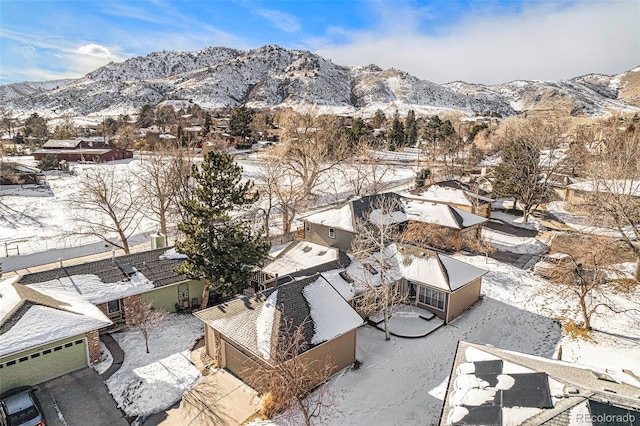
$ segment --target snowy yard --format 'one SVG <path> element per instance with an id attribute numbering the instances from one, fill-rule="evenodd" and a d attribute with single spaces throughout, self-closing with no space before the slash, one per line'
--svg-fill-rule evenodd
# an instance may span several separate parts
<path id="1" fill-rule="evenodd" d="M 146 353 L 144 340 L 141 334 L 134 330 L 119 332 L 112 335 L 125 353 L 123 366 L 105 382 L 119 407 L 129 416 L 146 416 L 164 410 L 178 401 L 187 390 L 197 383 L 201 376 L 199 371 L 193 366 L 189 359 L 189 353 L 194 344 L 203 334 L 203 323 L 195 317 L 190 315 L 169 314 L 163 321 L 160 326 L 151 332 L 149 340 L 150 354 Z"/>

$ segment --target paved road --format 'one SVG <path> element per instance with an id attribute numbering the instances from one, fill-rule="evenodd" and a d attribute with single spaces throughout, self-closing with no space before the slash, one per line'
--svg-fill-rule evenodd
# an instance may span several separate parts
<path id="1" fill-rule="evenodd" d="M 48 426 L 72 426 L 81 425 L 104 426 L 128 426 L 129 424 L 123 412 L 119 410 L 102 379 L 93 368 L 85 368 L 41 384 L 37 386 L 36 395 L 41 403 Z"/>

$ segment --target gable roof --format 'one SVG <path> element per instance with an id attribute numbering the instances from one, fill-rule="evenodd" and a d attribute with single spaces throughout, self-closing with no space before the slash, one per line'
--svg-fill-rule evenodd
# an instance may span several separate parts
<path id="1" fill-rule="evenodd" d="M 455 229 L 465 229 L 481 223 L 487 222 L 488 219 L 465 211 L 449 205 L 425 201 L 405 199 L 404 203 L 407 219 L 420 222 L 433 224 Z"/>
<path id="2" fill-rule="evenodd" d="M 176 256 L 172 248 L 161 248 L 137 253 L 52 269 L 28 274 L 19 278 L 19 283 L 37 290 L 45 290 L 59 295 L 72 293 L 92 303 L 101 303 L 187 280 L 185 276 L 174 272 L 173 268 L 183 262 L 184 256 Z M 135 273 L 130 275 L 129 265 Z"/>
<path id="3" fill-rule="evenodd" d="M 17 283 L 17 277 L 14 277 L 0 281 L 0 357 L 32 348 L 47 343 L 84 333 L 110 325 L 112 322 L 95 306 L 71 295 L 65 295 L 64 301 L 45 291 L 39 291 Z"/>
<path id="4" fill-rule="evenodd" d="M 267 265 L 261 270 L 264 272 L 273 276 L 292 275 L 292 276 L 309 275 L 349 265 L 350 260 L 346 253 L 338 249 L 324 246 L 303 240 L 301 241 L 293 242 L 282 251 Z"/>
<path id="5" fill-rule="evenodd" d="M 349 201 L 341 206 L 315 213 L 302 218 L 305 221 L 355 233 L 357 221 L 364 218 L 379 218 L 379 200 L 388 200 L 396 207 L 392 220 L 396 223 L 412 220 L 439 225 L 456 229 L 464 229 L 487 221 L 488 219 L 465 211 L 449 205 L 421 200 L 412 199 L 402 195 L 390 192 L 363 197 L 359 199 Z"/>
<path id="6" fill-rule="evenodd" d="M 55 149 L 68 149 L 77 147 L 83 140 L 76 138 L 74 139 L 50 139 L 42 145 L 43 148 L 48 149 L 54 148 Z"/>
<path id="7" fill-rule="evenodd" d="M 575 419 L 575 413 L 593 413 L 595 408 L 601 412 L 621 410 L 640 415 L 640 381 L 635 377 L 624 372 L 593 368 L 567 362 L 549 359 L 496 348 L 489 346 L 459 341 L 440 418 L 440 425 L 485 423 L 489 424 L 541 424 L 552 419 L 556 420 L 567 419 L 561 424 L 568 424 L 570 417 Z"/>
<path id="8" fill-rule="evenodd" d="M 472 282 L 488 273 L 488 271 L 458 260 L 452 257 L 438 253 L 438 252 L 421 248 L 414 246 L 404 244 L 397 246 L 396 257 L 400 275 L 407 280 L 425 284 L 448 292 L 453 292 Z"/>
<path id="9" fill-rule="evenodd" d="M 289 329 L 303 325 L 303 335 L 308 345 L 307 350 L 317 345 L 333 339 L 358 327 L 364 323 L 362 319 L 330 284 L 321 275 L 317 274 L 310 277 L 298 280 L 251 295 L 238 297 L 230 301 L 195 313 L 196 316 L 209 325 L 265 361 L 271 360 L 271 354 L 281 336 Z"/>
<path id="10" fill-rule="evenodd" d="M 420 191 L 413 191 L 402 194 L 403 196 L 414 199 L 447 204 L 453 204 L 472 207 L 476 202 L 487 203 L 493 202 L 493 200 L 465 189 L 449 181 L 433 184 L 424 190 Z"/>

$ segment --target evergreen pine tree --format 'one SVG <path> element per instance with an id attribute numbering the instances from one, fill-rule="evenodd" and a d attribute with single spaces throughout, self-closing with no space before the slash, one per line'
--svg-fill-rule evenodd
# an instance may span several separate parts
<path id="1" fill-rule="evenodd" d="M 417 139 L 418 133 L 417 124 L 414 110 L 409 110 L 409 111 L 405 120 L 405 126 L 406 142 L 408 146 L 413 146 L 417 143 Z"/>
<path id="2" fill-rule="evenodd" d="M 398 115 L 396 111 L 392 125 L 392 128 L 389 136 L 390 144 L 390 149 L 394 151 L 395 150 L 404 146 L 406 137 L 405 134 L 404 124 L 400 120 Z"/>
<path id="3" fill-rule="evenodd" d="M 256 232 L 237 215 L 232 218 L 230 212 L 235 213 L 253 204 L 258 198 L 258 192 L 253 190 L 253 181 L 241 182 L 242 167 L 235 164 L 233 156 L 224 153 L 208 152 L 201 166 L 193 166 L 191 175 L 197 185 L 193 197 L 181 204 L 187 217 L 178 225 L 178 229 L 185 234 L 185 239 L 176 243 L 176 251 L 185 254 L 189 257 L 177 268 L 177 272 L 182 273 L 191 278 L 205 277 L 209 284 L 203 295 L 203 305 L 208 298 L 208 290 L 212 289 L 218 292 L 233 295 L 242 291 L 251 277 L 255 266 L 266 256 L 270 246 L 260 232 Z"/>

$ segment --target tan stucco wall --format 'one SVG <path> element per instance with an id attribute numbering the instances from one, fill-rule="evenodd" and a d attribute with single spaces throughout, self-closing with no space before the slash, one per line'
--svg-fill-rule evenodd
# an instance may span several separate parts
<path id="1" fill-rule="evenodd" d="M 447 323 L 449 322 L 461 314 L 479 300 L 480 294 L 482 278 L 478 278 L 478 279 L 467 285 L 448 295 L 449 298 L 448 303 L 448 309 L 446 321 Z"/>
<path id="2" fill-rule="evenodd" d="M 308 233 L 305 227 L 305 240 L 328 247 L 335 247 L 347 251 L 351 249 L 351 245 L 353 234 L 350 232 L 338 229 L 335 229 L 335 234 L 336 238 L 329 238 L 329 227 L 322 225 L 311 223 L 311 229 Z"/>

